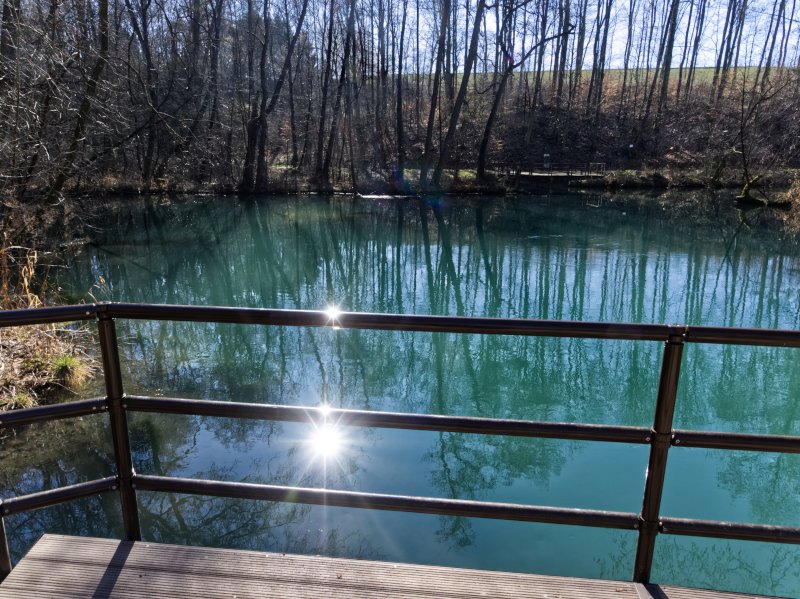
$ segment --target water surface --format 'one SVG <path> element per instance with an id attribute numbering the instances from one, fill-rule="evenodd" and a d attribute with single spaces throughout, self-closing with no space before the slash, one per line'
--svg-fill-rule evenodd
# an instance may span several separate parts
<path id="1" fill-rule="evenodd" d="M 341 310 L 504 317 L 797 328 L 800 315 L 799 247 L 769 231 L 746 228 L 731 208 L 714 203 L 690 213 L 664 209 L 657 202 L 554 197 L 432 201 L 335 198 L 201 199 L 192 201 L 138 200 L 120 205 L 112 220 L 58 278 L 68 302 L 100 300 L 313 309 L 337 305 Z M 238 401 L 641 426 L 651 426 L 662 347 L 659 343 L 119 321 L 126 392 Z M 647 446 L 341 427 L 336 455 L 320 455 L 310 426 L 213 418 L 135 414 L 130 419 L 135 468 L 143 473 L 636 512 L 641 508 Z M 622 531 L 139 493 L 144 538 L 156 541 L 309 553 L 578 576 L 630 579 L 636 535 Z M 690 345 L 685 351 L 675 424 L 676 428 L 800 435 L 800 366 L 796 349 Z M 794 455 L 673 448 L 670 454 L 662 511 L 665 515 L 800 526 L 800 458 Z M 653 574 L 655 582 L 800 596 L 800 551 L 792 546 L 659 536 Z M 108 475 L 114 470 L 103 418 L 32 426 L 3 441 L 3 486 L 18 494 Z M 107 495 L 8 519 L 13 552 L 18 557 L 43 530 L 100 535 L 120 535 L 117 498 Z"/>

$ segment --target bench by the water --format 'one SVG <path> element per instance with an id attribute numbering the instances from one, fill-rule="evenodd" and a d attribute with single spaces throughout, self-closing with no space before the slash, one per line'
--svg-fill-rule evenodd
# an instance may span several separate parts
<path id="1" fill-rule="evenodd" d="M 496 599 L 546 598 L 578 599 L 743 599 L 756 596 L 625 582 L 510 573 L 360 560 L 269 553 L 54 535 L 44 535 L 0 586 L 0 599 L 87 598 L 237 598 L 320 598 L 341 599 L 376 598 L 452 598 L 485 597 Z"/>

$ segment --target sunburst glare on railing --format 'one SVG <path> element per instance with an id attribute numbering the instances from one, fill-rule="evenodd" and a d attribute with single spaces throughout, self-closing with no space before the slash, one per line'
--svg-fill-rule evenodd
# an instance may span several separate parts
<path id="1" fill-rule="evenodd" d="M 327 403 L 323 403 L 318 408 L 319 417 L 312 424 L 312 429 L 306 441 L 313 461 L 322 461 L 324 467 L 329 460 L 338 460 L 343 451 L 344 437 L 343 432 L 336 422 L 331 422 L 331 408 Z"/>
<path id="2" fill-rule="evenodd" d="M 339 320 L 341 313 L 341 311 L 337 305 L 330 304 L 332 305 L 328 305 L 324 311 L 327 317 L 327 324 L 331 325 L 335 329 L 340 328 Z"/>
<path id="3" fill-rule="evenodd" d="M 309 440 L 313 454 L 317 457 L 324 458 L 335 458 L 341 453 L 342 439 L 341 431 L 335 426 L 329 423 L 326 423 L 321 426 L 315 428 Z"/>

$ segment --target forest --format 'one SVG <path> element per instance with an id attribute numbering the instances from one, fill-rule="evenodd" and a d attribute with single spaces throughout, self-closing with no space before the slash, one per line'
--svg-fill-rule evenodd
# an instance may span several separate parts
<path id="1" fill-rule="evenodd" d="M 0 195 L 21 200 L 38 197 L 53 200 L 73 191 L 220 191 L 246 194 L 295 190 L 454 190 L 463 179 L 490 183 L 502 173 L 552 163 L 599 163 L 614 169 L 676 169 L 695 173 L 704 182 L 714 184 L 731 168 L 745 185 L 771 169 L 797 167 L 800 132 L 800 85 L 796 0 L 210 0 L 3 0 L 0 54 Z"/>

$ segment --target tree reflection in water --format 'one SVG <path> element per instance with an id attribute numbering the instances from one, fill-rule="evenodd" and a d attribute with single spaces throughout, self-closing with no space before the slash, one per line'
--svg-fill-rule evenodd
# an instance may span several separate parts
<path id="1" fill-rule="evenodd" d="M 104 416 L 99 415 L 75 419 L 55 421 L 8 429 L 0 433 L 0 491 L 2 497 L 18 496 L 113 475 L 115 469 L 109 434 L 103 425 Z M 102 496 L 54 506 L 41 510 L 12 515 L 7 519 L 7 529 L 12 556 L 16 561 L 43 532 L 69 532 L 95 536 L 121 535 L 118 499 L 109 494 Z"/>
<path id="2" fill-rule="evenodd" d="M 741 229 L 737 218 L 711 203 L 673 222 L 656 202 L 612 201 L 602 210 L 568 198 L 373 201 L 325 198 L 168 202 L 145 200 L 120 207 L 117 222 L 65 272 L 59 284 L 79 298 L 102 276 L 107 300 L 319 309 L 334 305 L 344 310 L 563 319 L 800 328 L 798 248 L 763 231 Z M 120 321 L 127 391 L 213 399 L 385 410 L 650 426 L 662 349 L 656 343 L 389 332 Z M 297 425 L 137 415 L 132 432 L 137 468 L 171 474 L 458 497 L 639 511 L 646 458 L 644 448 L 485 436 L 366 430 L 353 432 L 345 459 L 323 474 L 308 464 Z M 509 535 L 523 534 L 494 522 L 440 518 L 437 530 L 429 531 L 430 516 L 414 534 L 397 529 L 375 533 L 370 522 L 395 522 L 387 516 L 361 515 L 361 526 L 342 512 L 320 532 L 310 533 L 317 508 L 227 502 L 223 500 L 142 494 L 143 521 L 151 538 L 176 540 L 198 528 L 192 542 L 255 547 L 328 547 L 407 559 L 418 537 L 454 552 L 432 558 L 480 566 L 508 545 L 521 549 L 501 567 L 592 576 L 629 576 L 631 540 L 595 531 L 577 531 L 570 557 L 578 566 L 566 573 L 547 560 L 565 532 L 539 526 L 540 544 L 488 534 L 489 525 Z M 691 346 L 686 351 L 676 414 L 676 427 L 799 434 L 800 365 L 795 349 Z M 796 523 L 798 469 L 794 457 L 716 452 L 679 453 L 672 451 L 663 511 L 668 515 Z M 657 570 L 670 582 L 689 582 L 680 552 L 695 555 L 700 586 L 730 586 L 713 563 L 744 563 L 759 550 L 754 544 L 699 543 L 689 550 L 660 539 Z M 757 576 L 735 589 L 790 594 L 800 589 L 800 577 L 792 573 Z M 776 549 L 775 566 L 753 559 L 761 570 L 800 572 L 798 551 L 790 547 Z M 680 499 L 705 482 L 717 492 L 713 501 Z M 21 469 L 11 475 L 12 487 L 25 476 Z"/>

